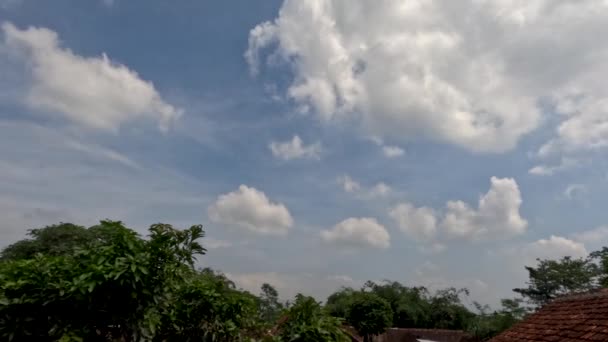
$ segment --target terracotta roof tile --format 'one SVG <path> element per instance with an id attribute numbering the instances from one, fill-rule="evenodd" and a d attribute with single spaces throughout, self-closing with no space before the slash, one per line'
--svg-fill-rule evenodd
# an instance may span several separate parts
<path id="1" fill-rule="evenodd" d="M 594 292 L 566 297 L 555 300 L 510 329 L 490 340 L 492 342 L 549 342 L 558 341 L 562 342 L 587 341 L 608 341 L 608 289 Z"/>

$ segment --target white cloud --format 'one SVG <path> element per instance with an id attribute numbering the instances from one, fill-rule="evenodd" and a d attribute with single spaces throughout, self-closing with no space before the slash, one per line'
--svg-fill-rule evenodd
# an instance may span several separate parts
<path id="1" fill-rule="evenodd" d="M 319 142 L 306 146 L 298 135 L 295 135 L 292 140 L 284 142 L 272 142 L 268 145 L 274 157 L 284 160 L 301 159 L 319 159 L 323 148 Z"/>
<path id="2" fill-rule="evenodd" d="M 608 245 L 608 226 L 600 226 L 593 229 L 579 232 L 569 235 L 572 240 L 585 244 L 584 245 L 592 250 L 598 250 Z"/>
<path id="3" fill-rule="evenodd" d="M 529 173 L 533 175 L 542 176 L 548 176 L 553 175 L 556 170 L 556 168 L 555 167 L 551 167 L 544 165 L 537 165 L 539 166 L 535 166 L 529 170 Z"/>
<path id="4" fill-rule="evenodd" d="M 368 194 L 369 197 L 381 197 L 386 196 L 392 191 L 391 187 L 386 184 L 382 182 L 380 182 L 372 187 L 369 191 Z"/>
<path id="5" fill-rule="evenodd" d="M 426 207 L 416 208 L 412 205 L 408 203 L 401 203 L 395 207 L 389 212 L 389 216 L 396 222 L 401 231 L 402 231 L 407 235 L 417 240 L 427 241 L 434 239 L 437 233 L 437 221 L 434 210 Z"/>
<path id="6" fill-rule="evenodd" d="M 89 154 L 105 158 L 119 163 L 131 168 L 137 169 L 141 166 L 130 158 L 122 154 L 111 149 L 106 148 L 101 146 L 86 144 L 73 140 L 66 140 L 66 147 Z"/>
<path id="7" fill-rule="evenodd" d="M 401 148 L 397 146 L 383 146 L 382 149 L 384 155 L 388 158 L 396 158 L 404 155 L 405 151 Z"/>
<path id="8" fill-rule="evenodd" d="M 576 258 L 581 257 L 585 257 L 589 254 L 583 243 L 558 236 L 553 235 L 546 239 L 541 239 L 526 245 L 517 253 L 522 257 L 523 257 L 527 265 L 533 264 L 537 258 L 542 259 L 558 259 L 566 256 L 570 256 Z"/>
<path id="9" fill-rule="evenodd" d="M 586 186 L 582 184 L 569 184 L 564 191 L 564 196 L 568 199 L 572 200 L 585 193 L 587 190 Z"/>
<path id="10" fill-rule="evenodd" d="M 58 115 L 79 125 L 102 130 L 117 130 L 121 124 L 140 118 L 146 118 L 158 121 L 160 129 L 167 130 L 172 121 L 181 116 L 181 110 L 166 103 L 161 97 L 151 82 L 142 80 L 137 73 L 120 64 L 112 62 L 105 54 L 100 57 L 83 57 L 62 46 L 56 32 L 47 29 L 31 27 L 22 31 L 10 23 L 3 23 L 2 28 L 4 35 L 4 44 L 11 53 L 18 55 L 31 74 L 29 89 L 24 96 L 24 101 L 27 106 L 43 113 Z"/>
<path id="11" fill-rule="evenodd" d="M 285 235 L 293 224 L 293 220 L 288 210 L 282 203 L 272 203 L 264 193 L 256 189 L 241 185 L 238 190 L 225 194 L 219 196 L 215 202 L 208 209 L 209 216 L 212 221 L 235 226 L 257 234 L 266 235 Z"/>
<path id="12" fill-rule="evenodd" d="M 321 232 L 321 237 L 323 241 L 349 247 L 363 247 L 380 248 L 384 249 L 390 247 L 390 236 L 386 229 L 373 218 L 349 218 L 337 224 L 329 230 L 325 230 Z"/>
<path id="13" fill-rule="evenodd" d="M 456 238 L 474 241 L 498 239 L 510 237 L 524 233 L 528 224 L 526 220 L 520 216 L 519 209 L 522 202 L 521 195 L 517 184 L 514 179 L 492 177 L 490 190 L 480 197 L 477 208 L 472 208 L 466 203 L 462 201 L 448 201 L 442 217 L 432 209 L 425 207 L 417 208 L 409 203 L 400 203 L 388 213 L 396 222 L 402 231 L 417 240 L 430 241 L 437 239 Z M 435 237 L 439 231 L 446 234 Z"/>
<path id="14" fill-rule="evenodd" d="M 370 188 L 363 187 L 360 183 L 354 180 L 348 175 L 343 175 L 338 178 L 338 184 L 343 188 L 345 192 L 353 194 L 357 197 L 361 199 L 371 199 L 375 198 L 388 196 L 391 192 L 392 188 L 383 182 L 380 182 Z"/>
<path id="15" fill-rule="evenodd" d="M 437 274 L 440 270 L 439 266 L 427 260 L 420 266 L 415 270 L 416 275 L 420 277 L 427 277 L 434 274 Z"/>
<path id="16" fill-rule="evenodd" d="M 382 152 L 385 157 L 390 159 L 400 157 L 404 155 L 406 151 L 402 148 L 398 146 L 390 145 L 386 145 L 383 139 L 377 136 L 371 136 L 367 138 L 381 148 Z"/>
<path id="17" fill-rule="evenodd" d="M 342 176 L 338 178 L 338 182 L 343 188 L 345 192 L 352 193 L 358 191 L 361 189 L 361 185 L 357 182 L 353 180 L 350 176 L 346 175 Z"/>
<path id="18" fill-rule="evenodd" d="M 330 280 L 335 280 L 344 283 L 353 283 L 354 281 L 352 277 L 345 275 L 335 275 L 331 276 L 328 276 L 327 279 Z"/>
<path id="19" fill-rule="evenodd" d="M 421 244 L 423 245 L 418 246 L 418 248 L 422 253 L 427 254 L 439 254 L 443 252 L 448 248 L 445 244 L 438 242 L 434 242 L 429 245 Z"/>
<path id="20" fill-rule="evenodd" d="M 569 158 L 561 158 L 561 160 L 558 164 L 554 165 L 538 165 L 530 169 L 528 172 L 533 175 L 538 176 L 550 176 L 555 174 L 555 173 L 571 169 L 577 167 L 581 165 L 581 161 L 575 159 Z"/>
<path id="21" fill-rule="evenodd" d="M 604 35 L 608 18 L 608 4 L 605 0 L 559 1 L 538 0 L 514 1 L 465 0 L 461 1 L 392 1 L 370 2 L 363 0 L 285 0 L 276 19 L 261 24 L 251 30 L 246 57 L 253 71 L 258 71 L 264 59 L 264 49 L 274 49 L 268 61 L 287 63 L 294 72 L 294 80 L 285 94 L 305 109 L 313 110 L 324 121 L 350 116 L 360 121 L 371 134 L 405 139 L 426 138 L 456 144 L 476 151 L 499 152 L 512 148 L 519 138 L 537 128 L 541 114 L 539 102 L 548 98 L 564 116 L 552 142 L 566 149 L 593 149 L 608 145 L 608 94 L 603 77 L 608 71 L 608 43 L 591 38 Z"/>
<path id="22" fill-rule="evenodd" d="M 476 240 L 495 238 L 508 237 L 524 233 L 528 224 L 526 220 L 521 217 L 519 211 L 522 201 L 518 186 L 514 179 L 507 178 L 501 179 L 492 176 L 490 190 L 479 199 L 478 208 L 474 209 L 462 201 L 449 201 L 446 206 L 447 210 L 441 226 L 448 234 L 454 237 Z"/>
<path id="23" fill-rule="evenodd" d="M 228 248 L 233 246 L 234 244 L 230 241 L 222 240 L 209 237 L 205 237 L 203 241 L 203 246 L 208 249 L 213 249 Z"/>
<path id="24" fill-rule="evenodd" d="M 603 242 L 608 240 L 608 226 L 601 226 L 594 229 L 578 233 L 573 234 L 573 239 L 580 242 L 585 243 L 594 243 Z"/>

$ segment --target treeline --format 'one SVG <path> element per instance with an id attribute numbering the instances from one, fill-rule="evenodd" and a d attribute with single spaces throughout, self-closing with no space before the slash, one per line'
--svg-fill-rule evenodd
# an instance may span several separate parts
<path id="1" fill-rule="evenodd" d="M 98 225 L 88 228 L 66 223 L 30 230 L 29 237 L 5 248 L 0 255 L 0 339 L 4 341 L 189 341 L 350 341 L 347 324 L 367 340 L 391 327 L 466 330 L 481 340 L 491 337 L 509 327 L 536 307 L 558 296 L 593 289 L 606 284 L 606 249 L 595 253 L 585 259 L 540 260 L 537 267 L 527 267 L 530 277 L 527 287 L 515 290 L 522 298 L 502 300 L 502 308 L 493 311 L 477 303 L 467 307 L 461 300 L 468 295 L 468 290 L 450 288 L 434 292 L 422 287 L 408 287 L 396 282 L 366 283 L 361 289 L 343 288 L 329 296 L 324 306 L 310 296 L 299 295 L 287 302 L 280 301 L 278 292 L 269 284 L 264 284 L 257 295 L 237 288 L 233 282 L 221 273 L 210 269 L 195 269 L 196 258 L 205 254 L 203 229 L 198 225 L 181 231 L 165 224 L 152 224 L 147 237 L 143 238 L 120 222 L 103 221 Z"/>

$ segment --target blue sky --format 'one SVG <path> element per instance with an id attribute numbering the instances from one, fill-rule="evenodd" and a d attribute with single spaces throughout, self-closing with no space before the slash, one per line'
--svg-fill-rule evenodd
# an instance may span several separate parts
<path id="1" fill-rule="evenodd" d="M 608 241 L 607 217 L 603 205 L 608 184 L 608 168 L 605 160 L 608 143 L 608 95 L 603 82 L 608 71 L 608 45 L 594 38 L 607 29 L 608 5 L 602 0 L 568 1 L 401 1 L 306 0 L 262 1 L 63 1 L 0 0 L 0 211 L 5 220 L 0 228 L 1 246 L 23 238 L 28 229 L 65 220 L 87 225 L 106 218 L 121 220 L 143 233 L 151 223 L 164 222 L 183 227 L 202 222 L 208 234 L 208 253 L 200 263 L 223 270 L 243 287 L 255 291 L 265 280 L 275 284 L 285 298 L 302 291 L 323 298 L 340 286 L 358 286 L 366 280 L 392 279 L 411 285 L 469 287 L 475 300 L 493 304 L 526 281 L 523 267 L 539 257 L 584 256 Z"/>

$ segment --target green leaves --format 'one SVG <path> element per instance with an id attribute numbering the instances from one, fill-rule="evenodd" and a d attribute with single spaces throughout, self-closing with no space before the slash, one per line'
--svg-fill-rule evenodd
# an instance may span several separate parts
<path id="1" fill-rule="evenodd" d="M 596 252 L 586 259 L 581 258 L 575 259 L 569 257 L 565 257 L 559 260 L 538 260 L 538 265 L 535 267 L 526 266 L 529 276 L 528 287 L 514 289 L 514 291 L 520 294 L 532 304 L 540 306 L 557 297 L 568 294 L 588 291 L 598 286 L 598 282 L 601 282 L 601 269 L 594 262 L 595 257 L 600 259 L 600 266 L 603 265 L 603 258 L 601 252 Z"/>
<path id="2" fill-rule="evenodd" d="M 387 328 L 391 326 L 393 316 L 393 312 L 388 302 L 377 295 L 373 293 L 360 291 L 354 294 L 353 299 L 349 306 L 347 313 L 347 320 L 357 331 L 361 335 L 368 338 L 374 335 L 378 335 L 384 332 Z"/>
<path id="3" fill-rule="evenodd" d="M 296 341 L 301 342 L 312 341 L 329 342 L 333 341 L 338 342 L 345 341 L 349 341 L 348 337 L 341 328 L 342 322 L 340 319 L 330 316 L 314 298 L 300 295 L 297 295 L 293 304 L 285 313 L 279 324 L 275 329 L 283 341 Z"/>
<path id="4" fill-rule="evenodd" d="M 52 341 L 92 340 L 109 338 L 132 339 L 153 334 L 160 321 L 160 312 L 169 305 L 175 284 L 184 283 L 184 277 L 192 267 L 195 254 L 205 252 L 196 240 L 203 235 L 202 227 L 196 226 L 184 231 L 174 229 L 169 225 L 156 225 L 150 228 L 151 234 L 149 241 L 142 239 L 135 232 L 116 221 L 103 221 L 98 225 L 87 229 L 69 224 L 50 226 L 30 233 L 33 239 L 18 243 L 3 252 L 5 261 L 0 262 L 0 339 Z"/>

